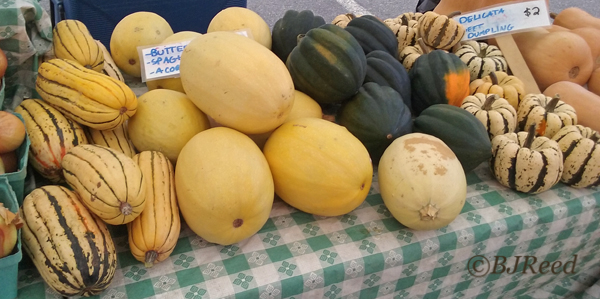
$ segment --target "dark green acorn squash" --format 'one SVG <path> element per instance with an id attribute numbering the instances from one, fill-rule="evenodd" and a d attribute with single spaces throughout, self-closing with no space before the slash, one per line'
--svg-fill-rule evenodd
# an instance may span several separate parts
<path id="1" fill-rule="evenodd" d="M 414 119 L 413 130 L 417 132 L 432 135 L 442 140 L 456 155 L 463 167 L 466 174 L 471 171 L 483 162 L 488 161 L 492 155 L 492 148 L 487 131 L 483 124 L 472 114 L 461 108 L 447 104 L 435 104 L 423 110 L 421 114 Z"/>
<path id="2" fill-rule="evenodd" d="M 448 104 L 459 107 L 464 99 L 469 95 L 470 73 L 466 64 L 455 55 L 441 50 L 436 50 L 418 57 L 409 72 L 409 74 L 412 90 L 411 96 L 412 108 L 415 115 L 419 115 L 423 110 L 432 105 L 437 104 Z"/>
<path id="3" fill-rule="evenodd" d="M 297 11 L 295 10 L 287 10 L 283 17 L 276 21 L 272 30 L 272 50 L 281 60 L 285 62 L 289 54 L 298 43 L 298 35 L 306 34 L 311 29 L 316 28 L 326 23 L 323 17 L 314 15 L 312 11 L 308 10 Z"/>
<path id="4" fill-rule="evenodd" d="M 339 103 L 352 97 L 362 85 L 366 74 L 366 56 L 357 40 L 347 31 L 333 24 L 326 24 L 316 28 L 309 30 L 288 56 L 286 63 L 296 89 L 305 93 L 321 104 Z"/>
<path id="5" fill-rule="evenodd" d="M 399 93 L 407 106 L 411 109 L 411 85 L 408 73 L 403 65 L 395 58 L 387 52 L 380 50 L 375 50 L 366 55 L 367 61 L 367 71 L 364 83 L 370 82 L 374 82 L 384 86 L 390 86 Z"/>
<path id="6" fill-rule="evenodd" d="M 410 111 L 404 102 L 399 93 L 389 86 L 382 86 L 373 82 L 368 82 L 361 87 L 356 95 L 344 103 L 338 112 L 336 121 L 343 126 L 363 143 L 367 149 L 373 162 L 377 163 L 385 150 L 395 139 L 401 136 L 412 132 L 412 119 Z"/>
<path id="7" fill-rule="evenodd" d="M 394 57 L 398 57 L 398 41 L 392 30 L 383 22 L 374 16 L 370 15 L 363 15 L 350 21 L 344 29 L 349 32 L 356 38 L 366 54 L 370 53 L 371 51 L 378 50 L 386 51 L 387 52 Z"/>

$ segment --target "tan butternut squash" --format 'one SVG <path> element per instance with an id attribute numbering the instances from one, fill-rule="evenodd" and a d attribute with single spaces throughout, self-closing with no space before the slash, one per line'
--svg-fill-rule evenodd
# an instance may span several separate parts
<path id="1" fill-rule="evenodd" d="M 577 124 L 589 127 L 597 131 L 600 131 L 600 121 L 598 121 L 598 117 L 600 114 L 600 96 L 597 95 L 589 91 L 584 87 L 575 83 L 567 81 L 561 81 L 553 84 L 544 90 L 544 94 L 548 96 L 553 96 L 559 93 L 561 101 L 562 101 L 572 106 L 576 110 L 578 120 Z"/>
<path id="2" fill-rule="evenodd" d="M 576 7 L 570 7 L 561 11 L 557 14 L 551 13 L 551 17 L 554 18 L 553 24 L 561 26 L 570 29 L 580 28 L 587 27 L 592 27 L 600 30 L 600 19 L 593 16 L 584 10 L 580 8 Z"/>
<path id="3" fill-rule="evenodd" d="M 595 94 L 600 96 L 600 68 L 597 68 L 592 74 L 589 79 L 587 83 L 588 90 Z"/>
<path id="4" fill-rule="evenodd" d="M 600 28 L 585 27 L 583 28 L 576 28 L 571 30 L 571 32 L 576 34 L 583 38 L 587 43 L 590 48 L 592 56 L 593 62 L 593 70 L 600 68 Z"/>
<path id="5" fill-rule="evenodd" d="M 586 41 L 581 37 L 574 33 L 566 31 L 559 31 L 549 32 L 546 30 L 534 30 L 534 31 L 515 34 L 513 36 L 540 90 L 544 90 L 554 83 L 561 81 L 569 81 L 582 85 L 586 83 L 593 69 L 593 62 L 591 50 Z"/>

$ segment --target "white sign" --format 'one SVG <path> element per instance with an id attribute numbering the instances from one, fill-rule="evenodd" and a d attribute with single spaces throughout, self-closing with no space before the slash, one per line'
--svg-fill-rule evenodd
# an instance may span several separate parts
<path id="1" fill-rule="evenodd" d="M 490 36 L 504 33 L 513 32 L 540 27 L 551 26 L 548 9 L 545 0 L 535 0 L 497 6 L 453 17 L 452 18 L 464 26 L 466 31 L 463 40 L 468 40 L 486 38 Z"/>
<path id="2" fill-rule="evenodd" d="M 149 47 L 139 47 L 138 52 L 140 53 L 142 72 L 142 82 L 153 80 L 167 78 L 179 77 L 179 68 L 181 56 L 184 49 L 191 40 L 163 45 L 157 45 Z"/>

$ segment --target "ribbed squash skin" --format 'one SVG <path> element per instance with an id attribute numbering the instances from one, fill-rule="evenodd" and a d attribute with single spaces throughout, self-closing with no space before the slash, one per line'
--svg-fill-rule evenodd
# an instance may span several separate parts
<path id="1" fill-rule="evenodd" d="M 124 78 L 120 70 L 112 58 L 111 54 L 105 46 L 105 45 L 100 42 L 99 40 L 95 40 L 95 41 L 102 51 L 104 56 L 104 63 L 103 68 L 101 72 L 106 75 L 118 80 L 122 82 L 125 82 Z"/>
<path id="2" fill-rule="evenodd" d="M 116 128 L 111 130 L 99 130 L 88 128 L 88 132 L 87 136 L 90 144 L 95 144 L 105 146 L 116 150 L 123 153 L 129 157 L 133 157 L 136 153 L 136 150 L 133 145 L 128 135 L 127 127 L 127 123 L 123 123 Z"/>
<path id="3" fill-rule="evenodd" d="M 398 55 L 398 42 L 392 30 L 384 23 L 374 16 L 370 15 L 363 15 L 350 21 L 345 28 L 345 30 L 352 34 L 363 48 L 365 55 L 375 50 L 381 50 L 387 52 L 395 57 Z"/>
<path id="4" fill-rule="evenodd" d="M 465 33 L 465 28 L 455 20 L 445 15 L 440 15 L 431 11 L 427 11 L 419 20 L 418 34 L 427 45 L 435 49 L 449 50 L 450 49 L 461 40 Z"/>
<path id="5" fill-rule="evenodd" d="M 31 142 L 29 153 L 29 162 L 39 174 L 52 182 L 59 182 L 63 180 L 61 162 L 64 156 L 69 150 L 78 145 L 88 143 L 84 130 L 79 124 L 68 118 L 45 102 L 38 99 L 25 99 L 15 108 L 15 112 L 21 114 L 25 122 L 26 130 Z"/>
<path id="6" fill-rule="evenodd" d="M 479 119 L 486 129 L 489 135 L 490 139 L 498 135 L 514 132 L 517 124 L 517 112 L 507 100 L 494 94 L 488 95 L 481 93 L 476 93 L 465 98 L 461 107 L 472 114 L 478 119 Z"/>
<path id="7" fill-rule="evenodd" d="M 401 136 L 412 132 L 412 123 L 411 112 L 402 100 L 401 96 L 395 90 L 388 86 L 382 86 L 373 82 L 369 82 L 364 84 L 353 98 L 344 103 L 337 116 L 337 122 L 341 125 L 345 127 L 364 144 L 370 155 L 373 162 L 377 163 L 385 150 L 395 139 Z"/>
<path id="8" fill-rule="evenodd" d="M 409 72 L 409 76 L 412 88 L 412 106 L 414 113 L 419 114 L 428 107 L 435 104 L 448 104 L 459 107 L 465 97 L 469 95 L 470 73 L 465 63 L 460 60 L 456 55 L 439 50 L 435 50 L 427 54 L 421 55 L 415 62 Z"/>
<path id="9" fill-rule="evenodd" d="M 437 104 L 426 109 L 414 120 L 413 127 L 414 132 L 425 133 L 436 137 L 442 140 L 455 154 L 459 160 L 465 172 L 468 173 L 482 163 L 488 160 L 492 156 L 491 147 L 491 143 L 486 129 L 482 123 L 473 115 L 467 111 L 461 108 L 446 104 Z"/>
<path id="10" fill-rule="evenodd" d="M 523 131 L 516 133 L 509 133 L 497 136 L 492 139 L 492 157 L 489 162 L 492 173 L 499 183 L 507 187 L 517 191 L 534 194 L 548 190 L 560 180 L 563 172 L 563 156 L 558 143 L 544 136 L 539 136 L 534 138 L 530 145 L 526 146 L 528 136 L 534 134 L 533 129 L 527 132 Z"/>
<path id="11" fill-rule="evenodd" d="M 411 86 L 409 77 L 405 67 L 393 56 L 384 51 L 379 50 L 375 50 L 366 55 L 367 63 L 367 71 L 364 83 L 373 82 L 383 86 L 389 86 L 398 92 L 407 106 L 411 109 Z"/>
<path id="12" fill-rule="evenodd" d="M 488 76 L 490 72 L 497 71 L 507 72 L 508 64 L 502 53 L 498 47 L 493 45 L 489 45 L 484 42 L 471 41 L 464 42 L 460 48 L 456 50 L 455 54 L 468 66 L 471 76 L 471 81 Z"/>
<path id="13" fill-rule="evenodd" d="M 73 60 L 79 63 L 83 66 L 98 72 L 102 72 L 105 62 L 104 53 L 101 47 L 95 41 L 84 24 L 78 20 L 70 19 L 66 19 L 57 23 L 53 30 L 53 46 L 54 54 L 57 58 Z"/>
<path id="14" fill-rule="evenodd" d="M 551 139 L 557 142 L 563 154 L 563 172 L 561 178 L 562 182 L 570 186 L 577 188 L 586 188 L 600 185 L 600 133 L 582 125 L 571 125 L 561 128 Z"/>
<path id="15" fill-rule="evenodd" d="M 321 104 L 339 103 L 355 94 L 362 84 L 366 74 L 366 57 L 362 48 L 356 39 L 347 31 L 333 24 L 325 24 L 320 27 L 309 30 L 292 51 L 288 57 L 286 64 L 294 83 L 295 88 L 305 93 Z"/>
<path id="16" fill-rule="evenodd" d="M 85 144 L 73 148 L 66 154 L 61 163 L 66 182 L 80 195 L 83 203 L 90 211 L 98 216 L 108 224 L 117 225 L 129 223 L 143 211 L 145 204 L 146 184 L 139 166 L 129 157 L 122 153 L 104 146 Z"/>
<path id="17" fill-rule="evenodd" d="M 45 282 L 54 290 L 64 296 L 91 296 L 99 294 L 109 286 L 114 276 L 117 264 L 115 246 L 104 222 L 89 212 L 82 204 L 77 194 L 61 186 L 49 185 L 35 189 L 24 199 L 21 212 L 24 224 L 22 228 L 23 248 L 33 262 Z"/>
<path id="18" fill-rule="evenodd" d="M 135 93 L 123 82 L 98 72 L 87 69 L 71 61 L 60 59 L 52 59 L 40 65 L 36 83 L 36 90 L 44 100 L 68 117 L 83 125 L 100 130 L 106 130 L 115 128 L 135 113 L 137 105 L 137 99 Z"/>
<path id="19" fill-rule="evenodd" d="M 174 249 L 180 233 L 181 223 L 175 190 L 174 171 L 173 166 L 165 155 L 156 151 L 144 151 L 132 157 L 143 173 L 146 184 L 146 205 L 142 213 L 131 222 L 127 224 L 130 250 L 134 257 L 149 267 L 168 258 Z"/>
<path id="20" fill-rule="evenodd" d="M 311 29 L 316 28 L 326 23 L 322 16 L 315 16 L 313 12 L 309 10 L 295 11 L 297 10 L 287 10 L 282 18 L 276 21 L 272 30 L 272 50 L 281 60 L 285 62 L 289 54 L 298 43 L 298 35 L 307 33 Z"/>

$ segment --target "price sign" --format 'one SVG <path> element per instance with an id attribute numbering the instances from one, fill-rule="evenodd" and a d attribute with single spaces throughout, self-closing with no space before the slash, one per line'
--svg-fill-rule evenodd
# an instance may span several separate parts
<path id="1" fill-rule="evenodd" d="M 138 50 L 141 60 L 142 74 L 142 82 L 166 78 L 173 78 L 179 76 L 179 66 L 182 52 L 191 40 L 186 41 L 161 45 L 157 45 L 149 47 L 139 47 Z"/>
<path id="2" fill-rule="evenodd" d="M 521 31 L 538 27 L 551 26 L 548 9 L 544 0 L 535 0 L 509 4 L 489 8 L 454 17 L 455 20 L 465 27 L 465 33 L 463 40 L 481 39 L 505 33 Z"/>

